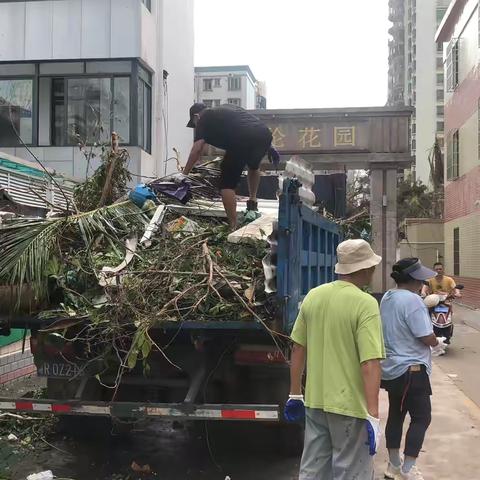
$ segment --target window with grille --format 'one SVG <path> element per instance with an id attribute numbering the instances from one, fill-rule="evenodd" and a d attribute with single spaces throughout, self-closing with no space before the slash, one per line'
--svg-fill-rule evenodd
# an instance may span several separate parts
<path id="1" fill-rule="evenodd" d="M 453 91 L 458 86 L 459 78 L 458 65 L 459 67 L 459 44 L 458 39 L 452 39 L 448 46 L 447 51 L 446 67 L 447 71 L 447 76 L 446 83 L 448 91 Z"/>
<path id="2" fill-rule="evenodd" d="M 228 90 L 232 91 L 241 89 L 241 77 L 237 77 L 233 76 L 228 78 Z"/>
<path id="3" fill-rule="evenodd" d="M 212 86 L 213 80 L 211 79 L 203 79 L 203 90 L 206 91 L 210 91 L 212 90 Z"/>
<path id="4" fill-rule="evenodd" d="M 453 257 L 454 275 L 459 276 L 460 274 L 460 241 L 459 228 L 455 228 L 453 231 Z"/>
<path id="5" fill-rule="evenodd" d="M 449 138 L 447 145 L 447 180 L 453 180 L 459 177 L 459 133 L 457 129 Z"/>

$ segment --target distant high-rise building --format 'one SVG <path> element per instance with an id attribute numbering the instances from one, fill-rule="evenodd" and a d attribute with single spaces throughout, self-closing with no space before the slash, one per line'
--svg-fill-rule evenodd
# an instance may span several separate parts
<path id="1" fill-rule="evenodd" d="M 428 185 L 430 178 L 430 168 L 428 159 L 436 138 L 443 150 L 444 142 L 444 131 L 443 108 L 444 103 L 443 84 L 443 71 L 442 48 L 437 46 L 433 38 L 451 0 L 389 0 L 389 19 L 393 24 L 389 31 L 391 38 L 389 42 L 389 82 L 388 105 L 413 106 L 415 110 L 411 124 L 411 147 L 416 159 L 414 172 L 417 179 Z"/>
<path id="2" fill-rule="evenodd" d="M 266 108 L 266 89 L 265 82 L 258 82 L 248 65 L 242 65 L 238 66 L 217 66 L 195 67 L 195 100 L 205 104 L 209 107 L 214 107 L 223 104 L 233 104 L 249 110 Z"/>

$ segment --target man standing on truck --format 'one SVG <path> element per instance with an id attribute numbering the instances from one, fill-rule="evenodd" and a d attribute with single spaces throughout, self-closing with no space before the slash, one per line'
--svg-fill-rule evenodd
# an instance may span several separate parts
<path id="1" fill-rule="evenodd" d="M 231 230 L 235 229 L 237 222 L 237 205 L 235 189 L 240 181 L 244 168 L 248 166 L 248 186 L 250 199 L 247 203 L 247 210 L 258 210 L 257 193 L 260 181 L 259 167 L 262 159 L 268 153 L 269 159 L 273 162 L 279 162 L 278 152 L 271 147 L 272 135 L 268 127 L 256 117 L 240 107 L 232 105 L 224 105 L 214 108 L 208 108 L 202 103 L 196 103 L 190 109 L 190 120 L 186 127 L 195 128 L 194 144 L 183 172 L 186 176 L 200 159 L 204 146 L 208 144 L 226 151 L 225 155 L 221 164 L 220 189 L 223 203 Z"/>
<path id="2" fill-rule="evenodd" d="M 285 408 L 286 420 L 298 421 L 306 417 L 305 443 L 301 463 L 299 480 L 329 479 L 342 480 L 360 479 L 373 480 L 373 456 L 376 452 L 379 429 L 379 394 L 381 375 L 380 360 L 386 357 L 379 308 L 376 298 L 361 290 L 370 284 L 375 268 L 382 260 L 364 240 L 348 240 L 339 245 L 337 251 L 338 262 L 335 268 L 340 280 L 312 289 L 305 297 L 291 335 L 294 344 L 291 357 L 291 386 L 289 399 Z M 305 401 L 302 392 L 302 379 L 306 363 L 307 367 Z"/>

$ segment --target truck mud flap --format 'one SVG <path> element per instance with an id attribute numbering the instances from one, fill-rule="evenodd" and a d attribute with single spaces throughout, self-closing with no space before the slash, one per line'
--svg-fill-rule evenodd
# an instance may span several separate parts
<path id="1" fill-rule="evenodd" d="M 278 405 L 247 405 L 213 404 L 144 404 L 125 402 L 108 403 L 104 402 L 87 402 L 67 401 L 57 402 L 49 400 L 23 399 L 16 400 L 0 399 L 0 412 L 7 412 L 41 414 L 103 416 L 117 418 L 137 420 L 142 419 L 208 420 L 217 420 L 279 422 L 280 418 Z"/>

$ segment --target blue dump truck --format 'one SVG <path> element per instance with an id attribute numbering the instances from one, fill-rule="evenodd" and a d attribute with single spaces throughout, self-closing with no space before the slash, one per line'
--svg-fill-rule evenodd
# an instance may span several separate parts
<path id="1" fill-rule="evenodd" d="M 203 323 L 191 321 L 163 323 L 152 329 L 151 335 L 156 344 L 168 347 L 168 359 L 159 352 L 152 352 L 149 360 L 150 370 L 147 378 L 140 365 L 124 375 L 120 385 L 115 392 L 101 384 L 98 379 L 83 372 L 79 375 L 81 365 L 69 359 L 79 358 L 71 353 L 81 342 L 81 334 L 77 341 L 55 347 L 55 341 L 45 342 L 45 336 L 52 335 L 38 319 L 20 316 L 2 319 L 14 328 L 28 328 L 31 332 L 31 349 L 40 376 L 47 377 L 47 399 L 19 398 L 0 398 L 0 410 L 8 412 L 23 412 L 60 415 L 67 421 L 86 421 L 84 417 L 118 419 L 123 423 L 150 419 L 255 422 L 266 422 L 279 425 L 279 439 L 289 437 L 284 443 L 296 454 L 302 446 L 302 426 L 284 423 L 282 411 L 289 392 L 289 368 L 288 361 L 290 346 L 288 338 L 304 296 L 313 287 L 333 280 L 336 248 L 341 238 L 338 225 L 328 220 L 301 202 L 299 195 L 300 184 L 295 180 L 286 180 L 278 204 L 278 228 L 274 232 L 277 242 L 271 256 L 276 268 L 276 307 L 272 312 L 272 318 L 264 324 L 253 321 L 216 321 Z"/>

